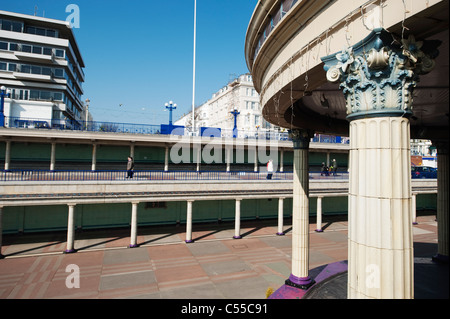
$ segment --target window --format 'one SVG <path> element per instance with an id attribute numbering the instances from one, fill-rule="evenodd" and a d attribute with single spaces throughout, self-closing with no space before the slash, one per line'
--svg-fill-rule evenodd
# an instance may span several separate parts
<path id="1" fill-rule="evenodd" d="M 54 93 L 53 96 L 54 96 L 54 100 L 61 101 L 63 100 L 63 94 L 61 93 Z"/>
<path id="2" fill-rule="evenodd" d="M 40 74 L 38 75 L 42 74 L 42 70 L 41 67 L 35 66 L 31 66 L 31 73 L 34 74 Z"/>
<path id="3" fill-rule="evenodd" d="M 43 48 L 39 46 L 33 46 L 32 53 L 38 54 L 42 54 L 42 50 Z"/>
<path id="4" fill-rule="evenodd" d="M 8 43 L 6 42 L 0 42 L 0 50 L 8 50 Z"/>
<path id="5" fill-rule="evenodd" d="M 53 51 L 51 48 L 43 48 L 43 54 L 46 55 L 51 56 Z"/>
<path id="6" fill-rule="evenodd" d="M 52 37 L 56 38 L 57 36 L 57 34 L 55 30 L 46 30 L 46 34 L 48 37 Z"/>
<path id="7" fill-rule="evenodd" d="M 0 62 L 0 70 L 5 71 L 7 70 L 7 63 L 3 62 Z"/>
<path id="8" fill-rule="evenodd" d="M 22 52 L 26 52 L 30 53 L 32 52 L 32 48 L 31 45 L 22 45 Z"/>
<path id="9" fill-rule="evenodd" d="M 55 69 L 54 72 L 54 76 L 60 78 L 64 78 L 64 71 L 61 69 Z"/>
<path id="10" fill-rule="evenodd" d="M 10 43 L 9 46 L 9 50 L 12 51 L 18 51 L 19 49 L 19 48 L 18 44 L 14 43 Z"/>
<path id="11" fill-rule="evenodd" d="M 12 31 L 17 32 L 22 32 L 23 26 L 23 24 L 19 22 L 14 22 L 13 20 L 12 25 Z"/>
<path id="12" fill-rule="evenodd" d="M 42 70 L 42 75 L 44 75 L 51 76 L 52 74 L 51 68 L 43 67 Z"/>
<path id="13" fill-rule="evenodd" d="M 2 30 L 9 31 L 11 31 L 12 27 L 12 25 L 11 21 L 6 20 L 2 20 Z"/>
<path id="14" fill-rule="evenodd" d="M 47 91 L 40 91 L 40 99 L 43 100 L 51 100 L 51 93 Z"/>
<path id="15" fill-rule="evenodd" d="M 41 28 L 37 28 L 35 29 L 36 31 L 36 35 L 45 36 L 46 34 L 46 30 Z"/>
<path id="16" fill-rule="evenodd" d="M 56 49 L 55 52 L 55 56 L 58 57 L 64 57 L 64 50 Z"/>
<path id="17" fill-rule="evenodd" d="M 21 72 L 24 73 L 31 73 L 31 66 L 27 65 L 21 65 Z"/>
<path id="18" fill-rule="evenodd" d="M 13 63 L 9 63 L 8 70 L 12 72 L 15 72 L 17 67 L 17 65 Z"/>
<path id="19" fill-rule="evenodd" d="M 39 91 L 35 90 L 30 90 L 30 99 L 34 100 L 38 100 L 39 98 Z"/>

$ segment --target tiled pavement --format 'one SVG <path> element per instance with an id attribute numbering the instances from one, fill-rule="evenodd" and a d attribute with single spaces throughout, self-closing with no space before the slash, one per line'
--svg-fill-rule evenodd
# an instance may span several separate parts
<path id="1" fill-rule="evenodd" d="M 269 288 L 278 289 L 290 275 L 291 244 L 290 225 L 286 224 L 286 236 L 276 236 L 277 229 L 276 221 L 270 220 L 241 222 L 243 239 L 234 240 L 234 223 L 224 223 L 220 225 L 193 225 L 193 243 L 185 244 L 184 226 L 138 228 L 138 248 L 126 248 L 129 243 L 129 230 L 109 230 L 77 232 L 75 246 L 78 252 L 74 254 L 62 254 L 65 248 L 65 233 L 60 233 L 18 236 L 4 236 L 2 252 L 7 258 L 0 260 L 0 299 L 111 299 L 115 298 L 186 299 L 264 299 Z M 347 220 L 336 217 L 325 217 L 323 234 L 314 232 L 316 222 L 311 219 L 310 256 L 310 268 L 347 259 Z M 414 226 L 415 255 L 429 257 L 437 252 L 437 240 L 435 216 L 418 216 L 419 225 Z M 80 275 L 79 288 L 68 288 L 66 284 L 77 283 L 73 278 L 76 273 L 66 268 L 70 265 L 76 265 Z"/>

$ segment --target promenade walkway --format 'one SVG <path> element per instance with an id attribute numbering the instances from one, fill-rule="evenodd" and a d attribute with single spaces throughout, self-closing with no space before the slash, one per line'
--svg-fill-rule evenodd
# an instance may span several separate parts
<path id="1" fill-rule="evenodd" d="M 75 248 L 79 251 L 74 254 L 63 254 L 66 243 L 65 232 L 60 233 L 17 235 L 4 235 L 2 253 L 7 257 L 0 261 L 0 299 L 110 299 L 114 298 L 185 299 L 264 299 L 269 288 L 278 289 L 290 275 L 291 250 L 290 221 L 285 221 L 286 236 L 276 236 L 277 222 L 273 220 L 242 221 L 242 240 L 233 240 L 234 223 L 195 225 L 193 231 L 194 243 L 185 244 L 185 226 L 172 226 L 140 228 L 138 238 L 139 248 L 126 248 L 129 243 L 129 229 L 79 232 L 76 237 Z M 444 271 L 435 271 L 437 266 L 429 259 L 437 250 L 437 225 L 434 215 L 418 216 L 418 225 L 413 226 L 416 263 L 416 299 L 439 298 L 448 298 L 448 264 Z M 347 259 L 347 216 L 324 217 L 324 233 L 314 233 L 316 226 L 314 218 L 310 224 L 310 269 Z M 67 278 L 75 273 L 66 270 L 69 265 L 77 265 L 80 276 L 80 288 L 69 289 L 66 285 Z M 344 298 L 342 289 L 336 292 L 329 290 L 315 296 L 322 298 Z"/>

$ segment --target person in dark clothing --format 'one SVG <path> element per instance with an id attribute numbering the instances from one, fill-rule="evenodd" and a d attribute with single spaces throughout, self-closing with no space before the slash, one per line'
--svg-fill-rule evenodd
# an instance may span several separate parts
<path id="1" fill-rule="evenodd" d="M 130 156 L 128 157 L 127 168 L 127 177 L 126 177 L 127 179 L 130 178 L 132 179 L 133 178 L 134 162 L 133 158 Z"/>

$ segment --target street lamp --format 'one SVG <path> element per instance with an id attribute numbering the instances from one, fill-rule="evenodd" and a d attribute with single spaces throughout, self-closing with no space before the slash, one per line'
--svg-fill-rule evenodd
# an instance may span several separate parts
<path id="1" fill-rule="evenodd" d="M 166 109 L 169 109 L 170 112 L 169 117 L 169 126 L 172 126 L 172 111 L 176 109 L 177 105 L 178 104 L 173 104 L 173 103 L 171 100 L 170 102 L 165 104 Z"/>
<path id="2" fill-rule="evenodd" d="M 5 126 L 4 113 L 4 101 L 5 97 L 10 98 L 11 94 L 11 92 L 8 88 L 8 91 L 5 86 L 1 86 L 0 91 L 0 127 L 4 127 Z"/>
<path id="3" fill-rule="evenodd" d="M 85 122 L 86 130 L 88 130 L 89 114 L 90 99 L 86 99 L 85 102 Z"/>
<path id="4" fill-rule="evenodd" d="M 237 138 L 237 117 L 240 113 L 236 108 L 231 112 L 230 112 L 234 117 L 234 123 L 233 134 L 233 138 Z"/>

